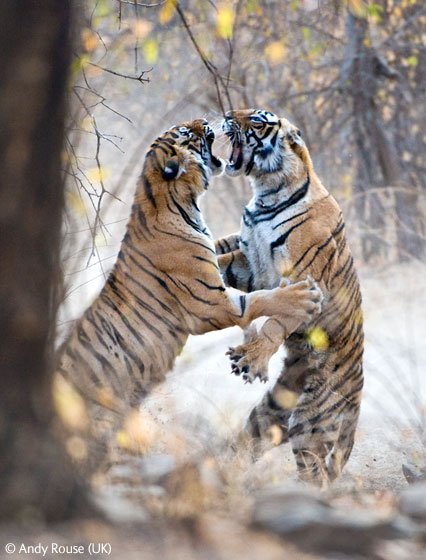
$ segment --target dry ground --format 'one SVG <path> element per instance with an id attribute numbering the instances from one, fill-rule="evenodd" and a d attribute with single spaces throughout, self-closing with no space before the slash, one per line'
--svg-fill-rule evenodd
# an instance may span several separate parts
<path id="1" fill-rule="evenodd" d="M 259 383 L 244 385 L 242 380 L 231 375 L 225 352 L 229 345 L 234 345 L 242 336 L 237 328 L 190 339 L 168 380 L 144 404 L 142 413 L 149 421 L 153 435 L 150 452 L 154 458 L 145 470 L 144 489 L 132 474 L 139 469 L 139 462 L 115 474 L 113 488 L 101 480 L 100 495 L 115 522 L 91 521 L 68 524 L 47 529 L 33 525 L 2 527 L 0 531 L 0 558 L 42 558 L 40 554 L 5 554 L 4 542 L 50 545 L 54 542 L 85 545 L 85 552 L 90 541 L 111 543 L 111 555 L 97 555 L 102 558 L 185 560 L 258 560 L 356 558 L 339 554 L 309 555 L 275 536 L 243 526 L 250 521 L 254 497 L 265 488 L 279 488 L 284 483 L 294 485 L 295 469 L 289 445 L 270 449 L 254 464 L 244 449 L 233 452 L 228 443 L 243 425 L 250 410 L 267 388 Z M 355 448 L 342 478 L 333 485 L 325 496 L 344 512 L 373 511 L 384 519 L 395 514 L 395 496 L 407 485 L 400 466 L 405 462 L 421 463 L 425 456 L 424 434 L 426 410 L 426 323 L 424 316 L 426 298 L 424 266 L 412 264 L 407 266 L 390 267 L 382 271 L 361 270 L 366 333 L 365 372 L 365 395 Z M 422 560 L 426 552 L 420 545 L 405 541 L 381 543 L 376 556 L 368 554 L 363 557 L 385 560 Z M 282 353 L 272 359 L 270 368 L 272 385 L 282 359 Z M 170 460 L 183 469 L 176 476 L 168 476 Z M 166 473 L 163 487 L 157 481 L 156 465 Z M 156 513 L 167 514 L 151 518 L 147 515 L 146 504 Z M 85 558 L 90 556 L 69 554 L 60 557 Z M 174 498 L 164 500 L 164 487 Z M 120 500 L 123 495 L 131 499 L 131 505 Z M 57 554 L 48 553 L 45 558 L 58 558 Z"/>

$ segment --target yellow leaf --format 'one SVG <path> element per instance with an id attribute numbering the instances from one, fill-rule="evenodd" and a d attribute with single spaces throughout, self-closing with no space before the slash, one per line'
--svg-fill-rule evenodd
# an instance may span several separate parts
<path id="1" fill-rule="evenodd" d="M 108 167 L 104 166 L 100 168 L 96 167 L 91 168 L 87 173 L 87 177 L 90 182 L 102 182 L 110 176 L 110 171 Z"/>
<path id="2" fill-rule="evenodd" d="M 154 421 L 149 415 L 149 414 L 137 411 L 132 411 L 125 419 L 123 426 L 116 434 L 116 441 L 120 447 L 131 452 L 146 453 L 151 446 L 158 438 L 159 434 L 159 430 Z"/>
<path id="3" fill-rule="evenodd" d="M 347 0 L 349 10 L 357 17 L 361 18 L 365 18 L 368 14 L 368 8 L 367 3 L 363 0 Z"/>
<path id="4" fill-rule="evenodd" d="M 80 129 L 87 132 L 88 131 L 92 131 L 93 129 L 93 119 L 91 116 L 87 116 L 83 118 L 80 124 Z"/>
<path id="5" fill-rule="evenodd" d="M 300 395 L 297 393 L 288 389 L 282 388 L 278 388 L 274 390 L 274 401 L 278 404 L 283 408 L 289 410 L 293 409 L 296 405 Z"/>
<path id="6" fill-rule="evenodd" d="M 266 46 L 265 51 L 265 55 L 268 61 L 273 65 L 275 65 L 283 61 L 285 57 L 286 53 L 286 48 L 282 42 L 278 41 L 275 41 Z"/>
<path id="7" fill-rule="evenodd" d="M 88 52 L 95 50 L 98 45 L 99 40 L 97 35 L 90 29 L 86 28 L 82 30 L 81 35 L 83 45 L 85 50 Z"/>
<path id="8" fill-rule="evenodd" d="M 70 383 L 58 375 L 54 378 L 53 387 L 53 400 L 55 408 L 62 422 L 69 428 L 73 430 L 84 430 L 88 424 L 88 420 L 85 403 L 81 397 Z"/>
<path id="9" fill-rule="evenodd" d="M 86 211 L 86 208 L 84 202 L 79 194 L 75 192 L 68 192 L 66 196 L 69 205 L 74 211 L 78 215 L 85 215 Z"/>
<path id="10" fill-rule="evenodd" d="M 263 12 L 262 8 L 259 4 L 259 0 L 247 0 L 246 9 L 246 11 L 248 15 L 252 15 L 261 16 Z"/>
<path id="11" fill-rule="evenodd" d="M 176 7 L 176 0 L 166 0 L 166 1 L 159 14 L 159 20 L 162 25 L 164 25 L 168 23 L 172 18 L 174 14 Z"/>
<path id="12" fill-rule="evenodd" d="M 143 52 L 145 59 L 148 64 L 153 64 L 157 61 L 158 57 L 158 43 L 156 39 L 151 38 L 144 41 L 143 46 Z"/>
<path id="13" fill-rule="evenodd" d="M 350 199 L 352 195 L 352 191 L 351 186 L 348 185 L 343 189 L 342 196 L 344 200 L 348 200 Z"/>
<path id="14" fill-rule="evenodd" d="M 410 66 L 415 67 L 418 65 L 418 59 L 414 54 L 406 59 L 406 63 Z"/>
<path id="15" fill-rule="evenodd" d="M 111 13 L 111 8 L 109 4 L 108 0 L 98 0 L 96 3 L 96 9 L 95 7 L 96 15 L 99 18 L 103 18 L 108 17 Z"/>
<path id="16" fill-rule="evenodd" d="M 76 75 L 86 66 L 89 61 L 89 57 L 88 54 L 83 54 L 81 55 L 76 57 L 71 64 L 71 79 L 75 79 Z"/>
<path id="17" fill-rule="evenodd" d="M 403 11 L 400 6 L 396 6 L 393 11 L 393 15 L 398 19 L 400 19 L 404 18 Z"/>
<path id="18" fill-rule="evenodd" d="M 234 21 L 235 21 L 235 14 L 233 8 L 227 3 L 224 2 L 219 5 L 217 13 L 216 29 L 220 37 L 225 39 L 229 39 L 232 37 Z"/>
<path id="19" fill-rule="evenodd" d="M 309 39 L 311 36 L 311 32 L 309 28 L 307 27 L 303 27 L 302 30 L 302 34 L 305 41 L 309 40 Z"/>
<path id="20" fill-rule="evenodd" d="M 315 351 L 325 351 L 329 346 L 329 339 L 327 333 L 320 327 L 316 326 L 309 330 L 306 334 L 307 339 Z"/>

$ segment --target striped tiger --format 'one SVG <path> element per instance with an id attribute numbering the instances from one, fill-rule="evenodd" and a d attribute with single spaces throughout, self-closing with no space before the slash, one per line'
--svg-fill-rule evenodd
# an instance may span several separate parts
<path id="1" fill-rule="evenodd" d="M 309 273 L 319 285 L 324 295 L 322 313 L 309 324 L 308 330 L 296 332 L 289 337 L 285 326 L 273 317 L 265 323 L 258 336 L 251 334 L 242 345 L 229 351 L 233 371 L 251 383 L 256 377 L 266 381 L 269 359 L 285 339 L 287 353 L 282 371 L 275 385 L 251 412 L 246 429 L 258 441 L 261 436 L 279 433 L 282 442 L 291 441 L 300 478 L 320 484 L 337 478 L 349 457 L 353 446 L 363 384 L 363 327 L 360 286 L 346 238 L 340 207 L 315 174 L 310 156 L 299 130 L 288 121 L 264 110 L 239 110 L 228 112 L 222 126 L 232 145 L 231 159 L 226 168 L 227 175 L 234 176 L 244 173 L 249 176 L 254 195 L 244 210 L 240 233 L 217 241 L 215 246 L 223 276 L 227 285 L 246 291 L 274 288 L 285 277 L 300 281 Z"/>
<path id="2" fill-rule="evenodd" d="M 244 328 L 255 318 L 263 315 L 271 316 L 278 306 L 286 310 L 289 331 L 297 329 L 301 323 L 309 320 L 318 307 L 319 291 L 307 280 L 288 287 L 259 291 L 248 294 L 225 287 L 219 268 L 212 238 L 198 206 L 198 199 L 207 189 L 210 178 L 223 170 L 223 162 L 212 154 L 214 132 L 205 120 L 195 120 L 171 128 L 156 139 L 147 152 L 127 228 L 116 262 L 99 295 L 74 326 L 61 352 L 57 378 L 64 393 L 70 386 L 85 404 L 89 421 L 82 429 L 90 444 L 88 456 L 83 457 L 82 468 L 92 472 L 102 466 L 106 451 L 116 451 L 115 438 L 125 419 L 136 413 L 141 401 L 172 367 L 176 356 L 180 353 L 189 334 L 199 334 L 236 325 Z"/>

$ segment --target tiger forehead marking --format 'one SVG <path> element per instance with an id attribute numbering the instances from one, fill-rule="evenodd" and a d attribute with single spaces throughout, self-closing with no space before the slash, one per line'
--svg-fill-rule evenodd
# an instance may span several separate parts
<path id="1" fill-rule="evenodd" d="M 280 119 L 273 113 L 268 111 L 257 109 L 250 109 L 248 110 L 238 110 L 228 111 L 225 116 L 225 120 L 222 126 L 226 129 L 227 125 L 235 126 L 240 126 L 244 128 L 249 128 L 252 124 L 261 123 L 269 124 L 273 125 L 278 124 Z"/>
<path id="2" fill-rule="evenodd" d="M 341 210 L 315 173 L 308 150 L 297 127 L 287 120 L 267 111 L 255 110 L 240 110 L 227 113 L 222 127 L 231 142 L 231 156 L 225 172 L 231 176 L 245 173 L 249 177 L 253 194 L 243 213 L 240 232 L 232 237 L 239 240 L 230 264 L 227 238 L 216 242 L 217 251 L 224 254 L 218 259 L 226 282 L 235 287 L 246 290 L 271 288 L 281 283 L 283 275 L 293 280 L 299 280 L 309 275 L 315 279 L 324 293 L 323 312 L 303 331 L 289 337 L 276 318 L 265 323 L 259 336 L 230 352 L 234 370 L 251 382 L 257 377 L 266 380 L 269 358 L 286 338 L 287 355 L 282 372 L 274 387 L 251 413 L 247 430 L 256 438 L 266 435 L 272 427 L 280 427 L 283 441 L 291 441 L 300 477 L 311 481 L 332 480 L 339 475 L 350 455 L 359 414 L 363 376 L 363 333 L 360 286 L 346 237 Z M 286 395 L 297 395 L 291 406 Z"/>

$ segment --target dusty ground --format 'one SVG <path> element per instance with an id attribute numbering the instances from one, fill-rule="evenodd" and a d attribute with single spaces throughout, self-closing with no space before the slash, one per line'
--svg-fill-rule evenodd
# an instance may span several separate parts
<path id="1" fill-rule="evenodd" d="M 175 499 L 165 502 L 156 483 L 142 489 L 136 478 L 132 481 L 132 467 L 114 479 L 114 492 L 102 485 L 104 503 L 114 514 L 114 523 L 95 521 L 74 523 L 46 529 L 32 525 L 0 527 L 0 558 L 88 558 L 89 542 L 110 543 L 112 552 L 96 555 L 100 558 L 187 560 L 256 560 L 356 558 L 339 554 L 310 555 L 275 536 L 244 527 L 251 519 L 254 497 L 265 488 L 279 488 L 282 483 L 295 484 L 295 467 L 289 446 L 270 449 L 254 464 L 245 450 L 230 450 L 229 442 L 243 425 L 252 406 L 259 401 L 267 387 L 259 383 L 244 385 L 242 380 L 231 375 L 225 352 L 228 346 L 236 344 L 242 335 L 237 328 L 190 339 L 167 382 L 155 391 L 143 408 L 155 435 L 150 452 L 158 455 L 159 466 L 167 471 L 166 455 L 184 468 L 166 484 Z M 395 496 L 407 486 L 400 466 L 405 462 L 420 463 L 425 457 L 424 433 L 426 412 L 426 322 L 424 316 L 426 300 L 424 266 L 413 264 L 407 266 L 390 267 L 378 272 L 360 270 L 364 301 L 366 340 L 365 365 L 365 392 L 361 418 L 355 448 L 343 476 L 325 496 L 343 511 L 374 512 L 385 519 L 395 514 Z M 369 552 L 363 557 L 385 560 L 422 560 L 425 552 L 421 545 L 406 541 L 381 543 L 376 556 Z M 50 549 L 44 557 L 39 553 L 6 554 L 4 547 L 9 542 L 19 545 L 82 544 L 85 554 L 53 554 Z M 271 360 L 269 384 L 273 384 L 283 355 L 279 353 Z M 167 514 L 153 519 L 146 516 L 146 498 L 155 511 Z M 117 500 L 117 493 L 131 499 L 131 505 Z"/>

